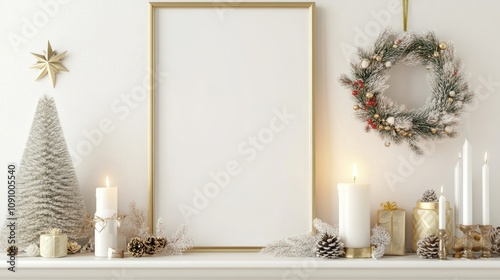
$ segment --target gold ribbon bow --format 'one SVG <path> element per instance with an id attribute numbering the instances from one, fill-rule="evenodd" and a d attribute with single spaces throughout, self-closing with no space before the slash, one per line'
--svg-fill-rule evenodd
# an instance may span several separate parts
<path id="1" fill-rule="evenodd" d="M 398 209 L 397 203 L 395 202 L 386 201 L 386 202 L 380 204 L 381 207 L 385 210 L 394 210 Z"/>
<path id="2" fill-rule="evenodd" d="M 99 230 L 96 226 L 95 228 L 99 233 L 102 232 L 107 225 L 108 222 L 112 220 L 117 220 L 117 227 L 120 227 L 120 224 L 122 220 L 127 216 L 123 214 L 119 214 L 119 215 L 115 213 L 113 216 L 107 218 L 103 218 L 99 216 L 95 215 L 94 216 L 93 223 L 94 221 L 95 225 L 99 224 L 100 225 L 100 229 Z"/>
<path id="3" fill-rule="evenodd" d="M 94 215 L 94 221 L 96 226 L 95 228 L 99 233 L 102 232 L 107 225 L 109 221 L 115 220 L 117 218 L 117 214 L 116 213 L 112 216 L 107 218 L 103 218 L 97 215 Z M 97 228 L 97 225 L 101 226 L 100 227 L 100 229 Z"/>
<path id="4" fill-rule="evenodd" d="M 58 235 L 62 233 L 62 230 L 58 228 L 52 228 L 48 230 L 47 233 L 53 235 Z"/>

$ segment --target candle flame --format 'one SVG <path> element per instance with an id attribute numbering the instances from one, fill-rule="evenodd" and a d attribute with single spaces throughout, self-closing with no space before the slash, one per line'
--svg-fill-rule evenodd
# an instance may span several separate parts
<path id="1" fill-rule="evenodd" d="M 459 152 L 458 160 L 459 158 L 459 161 L 462 157 L 461 153 Z"/>
<path id="2" fill-rule="evenodd" d="M 353 175 L 353 182 L 356 183 L 357 170 L 356 165 L 354 162 L 352 171 Z"/>
<path id="3" fill-rule="evenodd" d="M 109 179 L 107 175 L 106 180 L 106 187 L 109 187 Z"/>
<path id="4" fill-rule="evenodd" d="M 441 194 L 443 194 L 443 186 L 441 186 Z"/>
<path id="5" fill-rule="evenodd" d="M 484 160 L 486 164 L 487 162 L 487 152 L 485 152 L 485 157 Z"/>

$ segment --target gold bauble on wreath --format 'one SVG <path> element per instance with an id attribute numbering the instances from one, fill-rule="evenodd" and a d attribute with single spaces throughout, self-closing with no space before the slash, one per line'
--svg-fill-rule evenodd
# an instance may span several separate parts
<path id="1" fill-rule="evenodd" d="M 440 50 L 446 50 L 447 46 L 448 45 L 444 42 L 440 42 L 438 46 L 439 46 Z"/>

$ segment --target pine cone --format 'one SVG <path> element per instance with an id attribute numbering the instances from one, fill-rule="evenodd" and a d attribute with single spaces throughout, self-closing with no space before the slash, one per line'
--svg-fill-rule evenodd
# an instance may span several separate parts
<path id="1" fill-rule="evenodd" d="M 421 202 L 437 202 L 438 200 L 437 196 L 434 190 L 426 190 L 423 195 L 421 199 Z"/>
<path id="2" fill-rule="evenodd" d="M 492 247 L 491 249 L 491 253 L 498 254 L 500 254 L 500 227 L 498 227 L 492 229 L 491 238 Z"/>
<path id="3" fill-rule="evenodd" d="M 158 248 L 165 248 L 167 244 L 168 243 L 166 238 L 162 237 L 158 237 L 157 240 L 158 244 Z"/>
<path id="4" fill-rule="evenodd" d="M 81 245 L 80 245 L 76 242 L 68 242 L 67 245 L 67 250 L 68 254 L 73 254 L 78 253 L 81 249 Z"/>
<path id="5" fill-rule="evenodd" d="M 9 246 L 6 251 L 8 256 L 16 256 L 18 253 L 18 247 L 15 245 L 11 245 L 13 246 Z"/>
<path id="6" fill-rule="evenodd" d="M 141 257 L 145 252 L 145 246 L 142 240 L 138 237 L 133 237 L 128 244 L 127 248 L 128 252 L 130 252 L 133 257 Z"/>
<path id="7" fill-rule="evenodd" d="M 147 254 L 152 255 L 156 254 L 157 248 L 159 248 L 159 244 L 156 238 L 152 236 L 150 237 L 149 237 L 144 241 L 145 251 L 143 251 Z"/>
<path id="8" fill-rule="evenodd" d="M 325 233 L 320 240 L 318 240 L 316 248 L 316 256 L 322 258 L 327 258 L 332 259 L 337 258 L 344 255 L 344 245 L 339 238 L 335 235 L 330 235 Z"/>
<path id="9" fill-rule="evenodd" d="M 439 244 L 439 239 L 437 235 L 433 234 L 429 235 L 428 235 L 422 239 L 417 242 L 418 247 L 417 251 L 417 255 L 421 258 L 427 259 L 431 259 L 438 258 Z"/>

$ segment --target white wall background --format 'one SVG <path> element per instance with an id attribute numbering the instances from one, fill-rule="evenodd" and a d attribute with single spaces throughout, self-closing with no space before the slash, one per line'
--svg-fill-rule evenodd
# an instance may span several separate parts
<path id="1" fill-rule="evenodd" d="M 145 207 L 147 203 L 147 78 L 148 2 L 144 0 L 106 0 L 102 1 L 64 0 L 33 0 L 13 1 L 1 0 L 0 8 L 0 161 L 4 170 L 9 161 L 20 161 L 39 96 L 49 94 L 55 98 L 68 146 L 77 156 L 75 160 L 76 171 L 89 213 L 95 210 L 95 188 L 104 184 L 105 175 L 109 175 L 113 184 L 119 187 L 119 209 L 126 210 L 131 199 Z M 327 1 L 317 1 L 317 108 L 316 112 L 317 190 L 317 214 L 326 222 L 337 223 L 337 205 L 336 183 L 350 181 L 352 162 L 358 163 L 358 180 L 371 183 L 372 224 L 380 202 L 394 200 L 407 211 L 407 236 L 411 235 L 411 211 L 424 190 L 443 185 L 449 199 L 453 200 L 453 169 L 464 140 L 464 134 L 453 140 L 429 144 L 427 156 L 415 158 L 404 145 L 386 148 L 375 133 L 366 134 L 362 123 L 352 117 L 352 101 L 348 91 L 340 87 L 337 79 L 340 74 L 350 71 L 348 60 L 353 46 L 369 46 L 380 30 L 387 26 L 402 30 L 401 0 L 381 0 Z M 500 176 L 496 171 L 500 169 L 499 127 L 496 106 L 500 101 L 500 60 L 498 31 L 500 2 L 492 0 L 421 0 L 410 2 L 409 29 L 418 32 L 434 30 L 443 41 L 452 41 L 470 76 L 470 85 L 478 91 L 476 101 L 465 110 L 463 130 L 468 126 L 468 137 L 473 146 L 474 222 L 481 223 L 481 184 L 480 171 L 485 151 L 488 151 L 491 173 L 491 224 L 500 225 L 499 205 L 495 203 L 500 194 Z M 390 96 L 407 105 L 418 107 L 424 103 L 428 89 L 424 69 L 401 67 L 392 71 Z M 71 72 L 57 75 L 57 87 L 53 89 L 48 78 L 35 82 L 37 71 L 29 68 L 35 61 L 30 52 L 41 53 L 48 39 L 57 51 L 69 50 L 64 63 Z M 0 193 L 0 216 L 5 214 L 6 187 Z M 112 131 L 106 133 L 97 131 L 103 121 L 112 121 Z M 387 176 L 397 176 L 398 182 L 389 181 Z M 237 5 L 237 1 L 229 1 L 226 5 Z"/>

